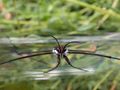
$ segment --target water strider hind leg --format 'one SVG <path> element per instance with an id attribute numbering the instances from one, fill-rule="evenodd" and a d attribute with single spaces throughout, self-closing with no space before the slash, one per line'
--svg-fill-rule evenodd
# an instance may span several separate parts
<path id="1" fill-rule="evenodd" d="M 86 69 L 76 67 L 71 64 L 67 56 L 65 55 L 63 55 L 63 57 L 70 66 L 77 69 L 87 72 L 88 72 L 88 70 L 84 70 Z"/>

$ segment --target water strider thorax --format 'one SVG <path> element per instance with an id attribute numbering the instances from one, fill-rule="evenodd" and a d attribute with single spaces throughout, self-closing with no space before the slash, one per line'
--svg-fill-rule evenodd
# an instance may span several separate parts
<path id="1" fill-rule="evenodd" d="M 67 55 L 68 51 L 69 50 L 63 47 L 65 46 L 59 46 L 61 47 L 57 47 L 53 48 L 52 52 L 56 55 L 60 55 L 62 58 L 63 55 Z"/>

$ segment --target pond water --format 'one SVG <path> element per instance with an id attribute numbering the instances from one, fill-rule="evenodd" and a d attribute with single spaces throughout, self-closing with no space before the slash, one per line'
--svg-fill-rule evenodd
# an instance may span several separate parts
<path id="1" fill-rule="evenodd" d="M 13 81 L 16 87 L 15 81 L 16 82 L 22 82 L 40 81 L 44 81 L 44 80 L 48 82 L 52 80 L 57 80 L 58 83 L 61 78 L 70 77 L 70 76 L 75 77 L 87 75 L 91 75 L 92 76 L 96 74 L 97 73 L 103 72 L 109 70 L 113 69 L 111 68 L 119 69 L 120 67 L 120 61 L 118 60 L 101 57 L 85 55 L 74 54 L 70 55 L 68 53 L 68 58 L 69 58 L 71 62 L 79 68 L 83 68 L 88 71 L 87 72 L 80 70 L 74 68 L 67 64 L 65 60 L 62 57 L 60 66 L 54 70 L 47 73 L 44 73 L 45 70 L 49 70 L 52 67 L 56 65 L 57 61 L 57 57 L 54 55 L 45 55 L 28 58 L 18 60 L 1 65 L 0 66 L 0 76 L 1 88 L 5 87 L 4 86 L 4 85 L 8 87 L 11 82 L 13 83 Z M 12 38 L 10 39 L 2 39 L 2 41 L 0 45 L 0 63 L 5 61 L 12 60 L 12 59 L 31 54 L 33 52 L 37 53 L 46 50 L 51 50 L 56 46 L 56 42 L 54 42 L 54 40 L 49 39 L 45 40 L 33 39 L 28 39 L 21 38 L 23 39 L 16 38 L 18 39 Z M 73 44 L 68 47 L 68 49 L 72 49 L 76 50 L 80 49 L 83 50 L 87 48 L 88 50 L 92 44 L 95 44 L 97 48 L 97 49 L 96 53 L 114 56 L 117 57 L 119 57 L 120 53 L 119 48 L 120 50 L 120 44 L 119 40 L 102 40 L 98 39 L 98 41 L 96 40 L 85 41 L 87 40 L 87 38 L 84 42 L 82 38 L 82 41 L 78 44 Z M 69 41 L 70 41 L 68 38 L 66 39 L 65 40 L 63 39 L 59 41 L 63 44 L 61 45 L 63 45 Z M 26 43 L 22 43 L 26 41 L 23 40 L 27 40 L 27 42 Z M 21 53 L 23 54 L 18 54 Z"/>

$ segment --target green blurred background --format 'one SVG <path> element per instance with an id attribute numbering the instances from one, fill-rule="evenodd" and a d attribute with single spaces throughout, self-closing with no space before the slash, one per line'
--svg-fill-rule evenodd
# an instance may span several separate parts
<path id="1" fill-rule="evenodd" d="M 0 36 L 1 38 L 9 36 L 10 37 L 26 37 L 48 35 L 53 35 L 57 37 L 60 37 L 65 38 L 69 35 L 74 36 L 86 36 L 105 35 L 111 33 L 119 33 L 120 29 L 120 24 L 119 26 L 120 18 L 120 1 L 118 0 L 0 0 Z M 120 77 L 119 69 L 114 68 L 110 68 L 109 70 L 92 74 L 82 75 L 66 75 L 50 80 L 29 80 L 25 79 L 15 80 L 14 79 L 3 82 L 4 81 L 0 80 L 0 90 L 120 90 L 120 81 L 119 77 Z M 109 50 L 104 46 L 103 45 L 103 49 L 105 48 L 107 52 L 110 52 L 114 54 L 117 52 L 118 57 L 120 55 L 119 46 L 120 42 L 112 42 L 108 45 L 110 45 Z M 45 47 L 44 44 L 39 46 L 44 47 Z M 32 47 L 36 47 L 37 45 L 33 46 L 29 46 Z"/>

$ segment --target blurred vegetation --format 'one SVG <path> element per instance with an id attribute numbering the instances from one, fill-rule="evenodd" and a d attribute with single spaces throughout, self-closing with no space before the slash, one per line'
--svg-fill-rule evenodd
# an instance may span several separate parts
<path id="1" fill-rule="evenodd" d="M 119 26 L 120 18 L 120 1 L 118 0 L 0 0 L 0 37 L 4 37 L 8 36 L 13 37 L 13 36 L 18 37 L 24 37 L 34 35 L 40 36 L 45 34 L 48 35 L 50 34 L 58 36 L 75 35 L 101 35 L 109 33 L 119 32 L 120 30 L 120 24 Z M 91 75 L 69 76 L 62 76 L 52 80 L 40 81 L 28 80 L 26 79 L 14 80 L 14 77 L 12 80 L 3 82 L 0 79 L 0 90 L 119 90 L 120 88 L 120 81 L 119 77 L 120 77 L 119 69 L 113 69 L 110 68 L 109 70 L 97 73 Z M 109 48 L 108 46 L 109 50 L 106 52 L 114 52 L 115 48 Z M 6 75 L 6 78 L 8 78 L 10 73 L 9 72 L 7 77 Z M 18 78 L 21 76 L 17 74 Z M 106 46 L 102 48 L 106 49 Z"/>
<path id="2" fill-rule="evenodd" d="M 23 1 L 19 0 L 9 0 L 11 1 L 5 0 L 1 0 L 0 7 L 0 13 L 1 11 L 0 20 L 0 31 L 2 32 L 0 35 L 1 36 L 5 36 L 6 34 L 10 36 L 28 36 L 32 34 L 38 35 L 45 34 L 59 35 L 70 34 L 85 35 L 89 35 L 104 34 L 108 32 L 116 32 L 120 31 L 120 24 L 119 26 L 120 17 L 119 12 L 120 14 L 119 8 L 120 10 L 119 0 L 104 0 L 100 1 L 96 0 L 50 0 L 27 0 Z"/>

